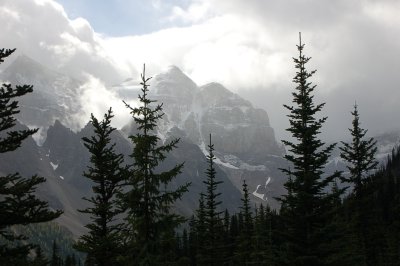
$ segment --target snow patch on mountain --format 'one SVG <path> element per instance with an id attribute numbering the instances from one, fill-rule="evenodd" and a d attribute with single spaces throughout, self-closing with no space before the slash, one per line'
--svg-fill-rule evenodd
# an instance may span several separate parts
<path id="1" fill-rule="evenodd" d="M 53 170 L 56 170 L 58 168 L 58 164 L 54 164 L 53 162 L 50 162 L 51 167 L 52 165 Z"/>

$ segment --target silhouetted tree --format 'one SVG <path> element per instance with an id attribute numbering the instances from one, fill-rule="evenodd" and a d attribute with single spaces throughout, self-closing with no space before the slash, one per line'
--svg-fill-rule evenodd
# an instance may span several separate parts
<path id="1" fill-rule="evenodd" d="M 324 215 L 326 201 L 325 190 L 330 182 L 335 178 L 337 174 L 327 177 L 323 176 L 323 169 L 335 144 L 330 145 L 324 148 L 324 143 L 317 137 L 323 124 L 327 118 L 316 118 L 317 114 L 322 110 L 324 103 L 315 105 L 313 93 L 315 87 L 309 80 L 316 71 L 309 72 L 305 67 L 310 59 L 303 54 L 304 46 L 300 39 L 298 46 L 299 58 L 294 58 L 295 66 L 297 71 L 293 81 L 296 85 L 295 91 L 292 93 L 294 106 L 283 105 L 290 111 L 289 117 L 290 127 L 286 130 L 291 133 L 295 140 L 294 142 L 283 140 L 289 151 L 284 157 L 293 165 L 293 169 L 283 169 L 281 171 L 294 178 L 285 183 L 285 187 L 290 193 L 281 197 L 282 207 L 282 213 L 286 229 L 286 255 L 289 265 L 322 265 L 319 249 L 323 240 L 319 234 L 320 230 L 325 226 Z"/>
<path id="2" fill-rule="evenodd" d="M 349 129 L 352 137 L 352 142 L 350 143 L 342 142 L 343 146 L 344 147 L 340 147 L 341 153 L 341 157 L 348 163 L 347 167 L 350 172 L 349 177 L 343 177 L 344 180 L 354 185 L 354 189 L 356 196 L 359 196 L 360 191 L 362 183 L 365 181 L 366 175 L 372 170 L 377 168 L 378 162 L 374 159 L 377 151 L 376 142 L 373 138 L 365 139 L 364 138 L 367 132 L 367 130 L 360 127 L 359 115 L 357 107 L 357 104 L 354 104 L 354 110 L 350 113 L 353 115 L 353 119 L 352 123 L 353 127 Z"/>
<path id="3" fill-rule="evenodd" d="M 166 265 L 168 262 L 164 256 L 162 247 L 170 241 L 175 238 L 174 230 L 178 225 L 184 221 L 183 217 L 171 212 L 171 207 L 188 189 L 189 184 L 178 186 L 175 190 L 171 188 L 170 184 L 182 170 L 183 164 L 179 164 L 167 171 L 159 172 L 157 167 L 166 159 L 167 154 L 177 146 L 179 139 L 174 139 L 166 144 L 160 144 L 160 139 L 157 134 L 156 130 L 158 121 L 164 116 L 162 104 L 154 105 L 155 101 L 148 98 L 149 86 L 148 81 L 151 79 L 145 77 L 145 67 L 141 76 L 142 84 L 141 95 L 139 95 L 140 107 L 132 107 L 125 103 L 129 109 L 137 126 L 138 134 L 129 136 L 134 146 L 133 152 L 131 156 L 134 161 L 128 180 L 129 189 L 125 193 L 123 197 L 124 202 L 127 209 L 127 217 L 126 221 L 128 225 L 130 240 L 129 240 L 131 248 L 126 255 L 126 263 L 137 265 Z"/>
<path id="4" fill-rule="evenodd" d="M 89 214 L 92 223 L 85 225 L 90 231 L 81 237 L 74 247 L 79 251 L 84 252 L 99 266 L 118 265 L 118 258 L 122 253 L 122 239 L 121 230 L 122 224 L 117 221 L 117 216 L 123 212 L 118 202 L 117 195 L 122 192 L 121 186 L 126 177 L 127 167 L 123 166 L 123 155 L 115 153 L 115 143 L 111 143 L 111 136 L 115 129 L 111 125 L 111 119 L 113 118 L 112 109 L 110 108 L 101 122 L 91 114 L 91 124 L 94 129 L 94 135 L 89 138 L 83 137 L 84 145 L 91 154 L 90 165 L 87 172 L 83 175 L 94 183 L 92 189 L 94 194 L 91 198 L 83 198 L 90 203 L 90 207 L 78 211 Z"/>
<path id="5" fill-rule="evenodd" d="M 368 195 L 362 195 L 365 190 L 365 184 L 368 178 L 368 173 L 377 167 L 378 162 L 374 159 L 377 151 L 376 142 L 373 138 L 365 139 L 367 130 L 360 127 L 359 115 L 356 103 L 354 109 L 351 113 L 353 117 L 352 126 L 349 130 L 353 140 L 350 143 L 342 142 L 343 147 L 340 147 L 341 152 L 341 156 L 347 164 L 347 168 L 351 174 L 342 178 L 344 181 L 350 183 L 354 188 L 354 197 L 351 201 L 353 204 L 351 220 L 347 223 L 351 226 L 353 236 L 350 243 L 352 244 L 351 249 L 353 252 L 352 257 L 360 257 L 360 261 L 363 261 L 362 265 L 370 265 L 371 261 L 375 264 L 378 262 L 369 253 L 377 251 L 372 248 L 373 245 L 370 241 L 369 235 L 375 231 L 370 229 L 370 223 L 380 223 L 375 220 L 378 218 L 371 207 L 375 200 Z M 374 232 L 379 236 L 380 232 Z M 376 238 L 373 242 L 377 242 Z"/>
<path id="6" fill-rule="evenodd" d="M 0 244 L 0 265 L 26 265 L 27 255 L 35 247 L 29 244 L 27 237 L 21 235 L 10 229 L 11 226 L 50 221 L 60 216 L 63 211 L 50 211 L 48 208 L 48 203 L 37 198 L 34 193 L 38 185 L 45 182 L 46 178 L 35 175 L 29 178 L 24 178 L 19 173 L 15 173 L 0 177 L 0 236 L 6 239 L 6 244 Z M 0 153 L 4 153 L 13 151 L 20 147 L 23 141 L 38 131 L 38 129 L 15 130 L 16 122 L 15 115 L 19 113 L 17 98 L 33 91 L 33 86 L 29 85 L 23 85 L 12 87 L 11 84 L 6 83 L 1 85 L 0 92 Z M 4 59 L 11 55 L 16 49 L 0 49 L 0 63 L 4 62 Z M 17 240 L 25 240 L 22 242 Z"/>
<path id="7" fill-rule="evenodd" d="M 59 253 L 59 248 L 55 240 L 53 242 L 52 251 L 52 255 L 51 259 L 50 266 L 62 266 L 63 264 L 62 258 L 61 257 Z"/>
<path id="8" fill-rule="evenodd" d="M 252 242 L 253 232 L 253 220 L 248 190 L 248 185 L 246 184 L 246 180 L 243 180 L 242 190 L 243 190 L 242 206 L 240 208 L 243 218 L 243 228 L 241 231 L 238 239 L 236 255 L 235 257 L 236 264 L 245 265 L 250 265 L 251 263 Z"/>
<path id="9" fill-rule="evenodd" d="M 198 262 L 199 265 L 216 265 L 221 264 L 224 258 L 224 250 L 222 238 L 223 226 L 222 214 L 223 212 L 218 209 L 222 202 L 217 199 L 221 193 L 217 191 L 217 186 L 223 182 L 221 181 L 216 181 L 216 170 L 214 166 L 214 146 L 211 139 L 211 133 L 210 135 L 210 142 L 208 146 L 209 152 L 207 156 L 208 167 L 206 171 L 207 179 L 203 182 L 206 186 L 206 192 L 204 195 L 205 199 L 204 210 L 204 223 L 205 229 L 203 233 L 204 236 L 202 245 L 200 247 L 202 256 L 201 261 Z"/>

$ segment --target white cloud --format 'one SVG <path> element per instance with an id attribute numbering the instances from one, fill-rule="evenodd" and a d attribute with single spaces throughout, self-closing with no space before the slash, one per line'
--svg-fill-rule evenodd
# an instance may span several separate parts
<path id="1" fill-rule="evenodd" d="M 199 84 L 214 81 L 220 82 L 234 90 L 241 88 L 250 89 L 260 87 L 266 87 L 286 80 L 288 75 L 287 61 L 292 57 L 285 50 L 281 50 L 277 42 L 263 30 L 263 26 L 256 22 L 228 15 L 211 19 L 203 23 L 186 27 L 168 29 L 146 35 L 105 39 L 104 45 L 110 54 L 122 64 L 138 72 L 144 62 L 151 71 L 155 74 L 168 65 L 173 64 L 179 66 Z"/>
<path id="2" fill-rule="evenodd" d="M 173 6 L 172 10 L 172 14 L 168 17 L 168 20 L 173 21 L 177 20 L 186 23 L 197 23 L 203 21 L 207 18 L 211 17 L 210 11 L 211 13 L 211 4 L 205 1 L 198 1 L 200 2 L 195 1 L 194 3 L 189 6 L 186 10 L 179 6 Z"/>
<path id="3" fill-rule="evenodd" d="M 83 110 L 75 117 L 79 122 L 82 128 L 89 120 L 92 113 L 96 118 L 101 119 L 111 106 L 114 114 L 112 122 L 112 127 L 120 128 L 126 125 L 131 118 L 129 111 L 118 95 L 107 88 L 103 82 L 97 78 L 91 75 L 87 75 L 87 82 L 79 88 L 80 92 L 80 98 L 81 106 L 83 106 Z M 133 107 L 137 106 L 137 102 L 133 101 L 128 103 Z"/>
<path id="4" fill-rule="evenodd" d="M 0 24 L 5 25 L 0 36 L 0 41 L 3 47 L 12 48 L 17 47 L 17 53 L 25 54 L 46 65 L 53 69 L 69 74 L 76 78 L 80 79 L 84 78 L 84 73 L 88 73 L 96 76 L 107 82 L 114 82 L 121 79 L 121 71 L 112 59 L 106 53 L 102 47 L 101 43 L 101 39 L 93 30 L 88 22 L 82 18 L 70 20 L 61 5 L 51 0 L 3 0 L 0 4 Z"/>
<path id="5" fill-rule="evenodd" d="M 3 0 L 0 6 L 0 21 L 4 31 L 0 38 L 3 47 L 12 47 L 55 69 L 84 79 L 91 74 L 88 85 L 102 87 L 92 80 L 98 80 L 107 84 L 119 82 L 129 76 L 136 78 L 144 62 L 152 76 L 171 64 L 177 65 L 200 85 L 212 81 L 220 82 L 229 88 L 255 101 L 269 112 L 272 124 L 281 136 L 288 121 L 280 106 L 290 102 L 291 81 L 295 71 L 291 57 L 296 55 L 297 34 L 301 30 L 306 46 L 306 54 L 313 57 L 308 68 L 318 70 L 313 80 L 317 85 L 317 99 L 328 102 L 325 113 L 329 116 L 328 131 L 335 137 L 339 131 L 344 133 L 350 122 L 345 119 L 355 100 L 362 106 L 370 106 L 374 108 L 360 109 L 367 125 L 377 128 L 389 128 L 392 123 L 399 111 L 400 92 L 398 91 L 400 62 L 395 59 L 400 57 L 400 19 L 397 15 L 400 11 L 399 1 L 389 0 L 375 1 L 321 0 L 275 1 L 253 0 L 193 0 L 186 6 L 175 6 L 164 20 L 186 26 L 170 28 L 142 35 L 113 38 L 97 34 L 83 17 L 71 21 L 60 5 L 51 0 Z M 159 0 L 152 0 L 153 7 L 158 10 L 172 7 Z M 390 119 L 378 119 L 382 113 Z M 96 106 L 104 106 L 100 103 L 89 102 Z"/>

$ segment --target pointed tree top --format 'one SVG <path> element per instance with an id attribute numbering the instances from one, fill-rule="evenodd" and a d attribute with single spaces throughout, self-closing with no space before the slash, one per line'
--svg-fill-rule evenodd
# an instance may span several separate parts
<path id="1" fill-rule="evenodd" d="M 300 46 L 302 46 L 301 33 L 300 31 L 299 33 L 299 40 Z"/>

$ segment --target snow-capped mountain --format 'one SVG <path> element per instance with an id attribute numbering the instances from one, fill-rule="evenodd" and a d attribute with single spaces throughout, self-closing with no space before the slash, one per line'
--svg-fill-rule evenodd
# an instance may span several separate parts
<path id="1" fill-rule="evenodd" d="M 27 56 L 21 55 L 0 74 L 0 80 L 16 85 L 30 84 L 34 86 L 34 92 L 26 95 L 18 100 L 22 111 L 17 116 L 18 120 L 29 127 L 36 127 L 40 128 L 40 132 L 34 138 L 40 143 L 44 141 L 48 127 L 58 120 L 74 130 L 78 129 L 78 123 L 74 118 L 79 112 L 81 108 L 79 97 L 79 88 L 82 84 L 78 81 L 70 77 L 54 71 L 45 67 Z"/>
<path id="2" fill-rule="evenodd" d="M 176 210 L 189 216 L 197 207 L 199 194 L 206 188 L 203 182 L 205 178 L 207 146 L 211 134 L 215 149 L 218 179 L 223 181 L 219 188 L 222 193 L 221 198 L 224 207 L 232 211 L 240 206 L 242 182 L 245 178 L 252 194 L 252 200 L 256 202 L 267 202 L 275 207 L 278 206 L 272 197 L 282 195 L 284 178 L 277 168 L 286 166 L 282 157 L 284 150 L 275 140 L 274 132 L 270 125 L 267 113 L 261 109 L 254 108 L 250 102 L 216 83 L 199 86 L 180 70 L 176 67 L 170 67 L 164 72 L 157 75 L 151 80 L 150 97 L 163 104 L 165 115 L 158 128 L 158 133 L 162 142 L 174 137 L 181 138 L 178 149 L 174 150 L 165 162 L 160 166 L 160 170 L 169 168 L 177 163 L 185 162 L 184 172 L 170 186 L 176 186 L 191 181 L 190 190 L 176 206 Z M 81 138 L 93 134 L 91 127 L 77 128 L 78 122 L 74 120 L 81 110 L 79 89 L 82 83 L 45 67 L 25 56 L 20 56 L 6 69 L 1 73 L 0 79 L 14 84 L 34 84 L 34 92 L 18 99 L 22 108 L 18 118 L 23 125 L 42 128 L 39 145 L 31 139 L 18 151 L 5 155 L 0 166 L 0 171 L 5 173 L 17 171 L 27 175 L 37 173 L 46 177 L 48 181 L 39 190 L 41 196 L 50 202 L 51 207 L 64 209 L 66 213 L 58 220 L 76 235 L 81 234 L 88 218 L 76 211 L 87 205 L 81 198 L 91 193 L 91 184 L 82 175 L 89 163 L 89 154 L 83 145 Z M 134 79 L 128 79 L 118 85 L 109 88 L 124 100 L 136 99 L 140 88 L 139 83 Z M 114 135 L 113 141 L 117 143 L 117 151 L 126 155 L 131 152 L 132 147 L 126 136 L 135 132 L 135 127 L 132 121 L 127 121 L 127 125 Z M 126 163 L 131 163 L 128 155 Z"/>
<path id="3" fill-rule="evenodd" d="M 200 87 L 195 83 L 177 67 L 171 66 L 166 71 L 155 76 L 150 82 L 150 97 L 163 104 L 165 115 L 163 120 L 158 129 L 160 138 L 164 139 L 172 135 L 180 137 L 189 143 L 196 145 L 203 153 L 207 155 L 207 146 L 209 142 L 209 135 L 212 134 L 212 141 L 215 147 L 216 162 L 227 175 L 230 180 L 239 191 L 245 178 L 253 195 L 252 199 L 257 202 L 268 199 L 269 203 L 276 207 L 276 203 L 273 198 L 282 194 L 282 185 L 285 179 L 277 168 L 284 167 L 287 163 L 282 159 L 284 148 L 275 141 L 274 131 L 270 125 L 268 116 L 265 110 L 253 107 L 251 103 L 217 83 L 210 83 Z M 125 97 L 129 100 L 137 96 L 139 87 L 133 85 L 130 79 L 120 85 L 112 87 L 118 94 Z"/>
<path id="4" fill-rule="evenodd" d="M 223 183 L 219 188 L 224 208 L 235 211 L 240 205 L 242 182 L 246 180 L 254 202 L 279 206 L 274 199 L 285 193 L 283 185 L 286 179 L 278 168 L 286 168 L 288 163 L 283 159 L 284 149 L 275 139 L 274 133 L 265 110 L 254 108 L 250 102 L 217 83 L 210 83 L 200 87 L 178 68 L 173 66 L 151 79 L 149 97 L 163 104 L 165 115 L 158 128 L 158 135 L 162 141 L 167 141 L 171 138 L 180 138 L 179 148 L 173 151 L 160 169 L 168 169 L 177 163 L 185 162 L 184 172 L 170 186 L 176 186 L 188 182 L 192 184 L 189 191 L 175 207 L 181 214 L 190 215 L 197 207 L 199 194 L 206 188 L 203 182 L 207 166 L 205 158 L 210 134 L 215 148 L 217 176 Z M 47 177 L 47 182 L 37 190 L 41 197 L 49 201 L 51 207 L 66 211 L 58 221 L 77 235 L 81 234 L 88 219 L 76 210 L 85 208 L 86 204 L 81 198 L 91 194 L 91 183 L 82 175 L 89 163 L 89 154 L 82 142 L 82 137 L 94 134 L 90 125 L 78 129 L 76 118 L 81 111 L 80 94 L 81 82 L 47 68 L 25 56 L 20 56 L 6 69 L 0 75 L 0 80 L 8 81 L 14 84 L 34 84 L 34 92 L 18 99 L 22 108 L 18 118 L 21 123 L 18 127 L 30 126 L 41 128 L 41 134 L 34 142 L 31 137 L 16 151 L 0 155 L 0 173 L 9 173 L 17 171 L 24 175 L 38 174 Z M 112 137 L 118 152 L 126 155 L 126 163 L 131 164 L 129 156 L 133 146 L 126 136 L 135 133 L 135 126 L 131 120 Z M 124 101 L 136 100 L 140 90 L 139 80 L 131 78 L 109 88 Z M 400 132 L 396 132 L 376 137 L 378 144 L 378 158 L 384 160 L 400 139 Z M 327 167 L 328 171 L 346 170 L 337 149 Z"/>

